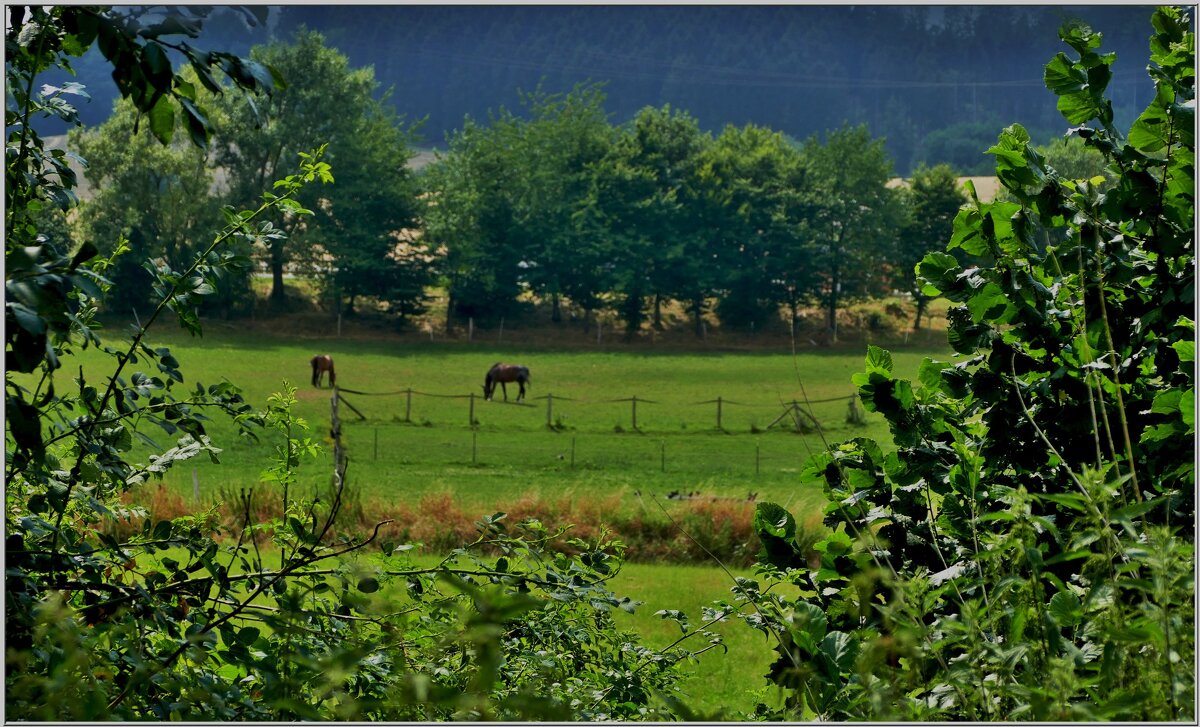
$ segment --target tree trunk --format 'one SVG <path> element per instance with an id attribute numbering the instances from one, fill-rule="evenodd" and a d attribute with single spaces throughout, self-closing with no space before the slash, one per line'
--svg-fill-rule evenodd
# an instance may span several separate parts
<path id="1" fill-rule="evenodd" d="M 928 303 L 928 298 L 919 294 L 916 297 L 916 314 L 913 329 L 914 333 L 920 331 L 921 321 Z"/>
<path id="2" fill-rule="evenodd" d="M 831 342 L 837 344 L 837 313 L 839 300 L 840 284 L 840 270 L 839 266 L 835 261 L 831 273 L 831 286 L 828 311 L 828 325 L 831 332 Z"/>
<path id="3" fill-rule="evenodd" d="M 790 315 L 790 335 L 794 338 L 796 331 L 798 316 L 798 301 L 794 296 L 789 298 L 788 304 Z"/>
<path id="4" fill-rule="evenodd" d="M 694 298 L 692 302 L 692 306 L 694 317 L 694 332 L 697 338 L 704 338 L 703 321 L 703 310 L 704 302 L 703 298 Z"/>
<path id="5" fill-rule="evenodd" d="M 284 302 L 285 298 L 285 293 L 283 277 L 284 259 L 283 242 L 280 240 L 275 240 L 271 242 L 270 253 L 270 262 L 272 274 L 272 287 L 270 295 L 270 299 L 272 303 L 280 304 Z"/>
<path id="6" fill-rule="evenodd" d="M 552 322 L 556 323 L 560 323 L 562 319 L 560 296 L 558 292 L 553 292 L 551 295 L 552 309 Z"/>
<path id="7" fill-rule="evenodd" d="M 626 298 L 622 307 L 625 320 L 627 337 L 632 338 L 640 328 L 642 320 L 642 297 L 640 292 L 626 294 Z"/>
<path id="8" fill-rule="evenodd" d="M 447 293 L 447 301 L 445 325 L 445 330 L 446 334 L 450 334 L 452 329 L 453 312 L 455 303 L 454 298 L 452 293 Z"/>
<path id="9" fill-rule="evenodd" d="M 656 330 L 662 331 L 663 329 L 661 310 L 662 299 L 661 294 L 656 293 L 654 297 L 653 322 L 653 325 Z"/>

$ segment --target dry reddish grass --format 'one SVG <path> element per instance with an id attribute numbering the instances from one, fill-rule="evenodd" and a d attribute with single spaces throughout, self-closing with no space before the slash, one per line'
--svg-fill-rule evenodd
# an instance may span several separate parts
<path id="1" fill-rule="evenodd" d="M 537 519 L 552 531 L 569 527 L 569 536 L 591 542 L 605 534 L 627 545 L 626 558 L 636 562 L 710 563 L 714 556 L 728 565 L 745 566 L 752 564 L 760 545 L 752 526 L 755 503 L 742 500 L 700 499 L 670 503 L 669 517 L 664 511 L 641 504 L 633 508 L 618 495 L 584 499 L 548 498 L 526 495 L 508 506 L 507 522 Z M 419 543 L 432 552 L 442 552 L 471 541 L 478 535 L 478 519 L 487 513 L 465 512 L 448 492 L 425 496 L 414 505 L 350 498 L 344 502 L 339 533 L 359 538 L 372 531 L 378 522 L 393 521 L 380 530 L 380 542 Z M 137 499 L 125 494 L 124 502 L 144 507 L 153 521 L 192 515 L 197 509 L 162 485 L 142 491 Z M 283 504 L 278 497 L 254 497 L 250 516 L 260 523 L 280 516 Z M 218 508 L 220 519 L 229 532 L 235 532 L 243 516 L 232 493 Z M 142 520 L 123 520 L 112 525 L 113 533 L 124 538 L 142 529 Z M 819 514 L 800 524 L 802 532 L 815 537 L 821 530 Z"/>

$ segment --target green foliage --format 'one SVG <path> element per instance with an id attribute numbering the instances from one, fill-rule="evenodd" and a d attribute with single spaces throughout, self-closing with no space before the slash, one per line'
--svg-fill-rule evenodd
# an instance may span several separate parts
<path id="1" fill-rule="evenodd" d="M 901 196 L 907 215 L 906 222 L 895 237 L 895 250 L 888 256 L 894 263 L 892 283 L 894 288 L 911 293 L 916 304 L 913 330 L 918 330 L 930 297 L 920 289 L 915 270 L 927 253 L 934 251 L 950 237 L 954 219 L 966 199 L 953 170 L 948 165 L 940 165 L 930 168 L 920 166 L 914 171 L 907 187 L 901 190 Z"/>
<path id="2" fill-rule="evenodd" d="M 561 296 L 582 309 L 586 326 L 595 310 L 607 304 L 619 312 L 631 337 L 641 329 L 648 307 L 653 306 L 652 326 L 662 328 L 662 302 L 676 300 L 691 316 L 696 336 L 703 336 L 704 317 L 715 297 L 721 323 L 733 329 L 760 330 L 778 321 L 781 306 L 787 306 L 794 326 L 802 304 L 817 300 L 829 310 L 831 324 L 845 300 L 889 291 L 884 270 L 914 263 L 900 259 L 890 240 L 905 218 L 901 199 L 885 187 L 892 169 L 881 140 L 871 138 L 865 127 L 832 130 L 823 142 L 813 137 L 799 149 L 782 135 L 759 126 L 729 127 L 715 139 L 701 132 L 693 117 L 666 107 L 642 109 L 631 123 L 614 130 L 607 125 L 599 91 L 584 87 L 562 97 L 534 95 L 528 99 L 528 122 L 503 110 L 485 126 L 469 120 L 425 178 L 432 202 L 424 219 L 427 238 L 446 250 L 444 269 L 453 316 L 492 320 L 518 312 L 517 298 L 529 292 L 551 302 L 553 321 L 561 319 Z"/>
<path id="3" fill-rule="evenodd" d="M 324 278 L 338 303 L 344 298 L 369 297 L 388 304 L 388 309 L 402 318 L 424 310 L 424 288 L 432 279 L 432 255 L 424 244 L 404 232 L 416 227 L 418 205 L 416 182 L 406 163 L 412 156 L 413 132 L 378 93 L 378 83 L 371 68 L 352 69 L 345 55 L 327 46 L 320 33 L 301 29 L 291 40 L 252 48 L 251 55 L 290 79 L 287 87 L 269 96 L 257 96 L 254 107 L 225 97 L 214 157 L 230 181 L 227 199 L 237 207 L 259 197 L 297 153 L 327 143 L 327 159 L 339 169 L 339 183 L 332 188 L 302 192 L 297 201 L 315 214 L 301 217 L 282 209 L 275 222 L 288 235 L 265 240 L 262 251 L 272 275 L 271 301 L 278 306 L 284 302 L 283 275 L 291 264 Z"/>
<path id="4" fill-rule="evenodd" d="M 129 252 L 120 256 L 107 276 L 114 285 L 104 304 L 108 309 L 127 313 L 131 308 L 145 312 L 152 298 L 151 282 L 155 265 L 164 264 L 173 270 L 185 267 L 213 234 L 212 223 L 219 218 L 219 202 L 209 194 L 214 177 L 204 152 L 179 135 L 166 144 L 146 134 L 135 133 L 142 118 L 131 100 L 118 101 L 113 114 L 101 127 L 86 131 L 75 129 L 70 136 L 70 146 L 89 162 L 84 173 L 95 193 L 79 208 L 78 237 L 95 241 L 103 254 L 110 254 L 124 241 L 128 241 Z M 205 301 L 211 309 L 214 303 L 226 314 L 247 306 L 248 268 L 244 265 L 241 270 L 228 269 L 229 277 L 221 280 L 215 295 Z M 239 257 L 249 262 L 249 245 L 234 243 Z M 200 89 L 196 93 L 208 104 L 212 95 Z M 181 75 L 198 84 L 194 73 Z"/>
<path id="5" fill-rule="evenodd" d="M 288 386 L 256 413 L 228 381 L 186 392 L 180 364 L 167 348 L 147 345 L 147 329 L 169 310 L 191 335 L 201 334 L 196 303 L 213 292 L 216 275 L 238 262 L 228 248 L 236 238 L 271 239 L 279 235 L 266 213 L 312 216 L 296 199 L 308 185 L 334 181 L 322 147 L 300 154 L 300 171 L 277 181 L 252 210 L 223 209 L 226 226 L 186 264 L 148 266 L 153 311 L 121 347 L 106 344 L 91 322 L 111 283 L 104 275 L 129 248 L 121 244 L 105 259 L 89 240 L 69 255 L 35 227 L 46 200 L 70 200 L 71 178 L 49 181 L 41 164 L 61 162 L 61 156 L 42 154 L 42 142 L 27 124 L 34 100 L 27 93 L 9 117 L 6 289 L 5 594 L 6 640 L 5 715 L 18 720 L 217 720 L 653 719 L 671 715 L 660 706 L 674 691 L 677 662 L 714 647 L 719 639 L 702 627 L 660 651 L 615 628 L 611 612 L 636 605 L 604 587 L 618 571 L 623 547 L 607 538 L 565 541 L 533 519 L 509 527 L 502 512 L 481 520 L 477 538 L 432 568 L 413 568 L 402 557 L 408 546 L 380 542 L 383 562 L 359 561 L 354 555 L 378 540 L 383 521 L 366 538 L 338 533 L 338 517 L 348 500 L 345 456 L 336 433 L 334 482 L 325 498 L 290 497 L 297 466 L 318 452 L 301 419 L 293 415 L 294 389 Z M 220 454 L 205 429 L 212 410 L 226 413 L 248 437 L 264 426 L 283 441 L 261 487 L 282 489 L 283 512 L 263 522 L 253 517 L 260 488 L 243 489 L 235 501 L 243 516 L 227 529 L 212 511 L 153 521 L 128 537 L 115 535 L 115 523 L 135 514 L 121 506 L 119 495 L 195 456 Z M 48 64 L 62 63 L 61 48 L 80 55 L 94 39 L 70 29 L 93 11 L 54 7 L 22 25 L 21 10 L 9 30 L 9 78 L 31 87 L 33 76 Z M 179 28 L 175 25 L 140 26 L 131 22 L 99 40 L 123 92 L 142 102 L 138 56 L 113 52 Z M 99 386 L 80 369 L 70 388 L 54 387 L 62 359 L 78 348 L 99 348 L 110 368 Z M 231 61 L 223 65 L 239 86 L 256 86 L 261 79 L 238 75 L 255 66 Z M 156 425 L 176 441 L 164 451 L 145 434 L 145 424 Z M 140 465 L 130 455 L 135 437 L 159 450 Z M 170 78 L 170 65 L 147 50 L 153 71 Z M 708 641 L 698 652 L 682 646 L 694 636 Z M 160 119 L 153 122 L 162 143 L 171 141 Z"/>
<path id="6" fill-rule="evenodd" d="M 565 294 L 589 312 L 600 307 L 599 297 L 608 283 L 604 270 L 611 249 L 606 240 L 590 234 L 572 219 L 591 190 L 591 167 L 609 150 L 612 131 L 602 107 L 603 94 L 597 86 L 580 86 L 565 94 L 548 94 L 539 90 L 522 97 L 527 120 L 502 109 L 485 128 L 469 121 L 450 140 L 449 154 L 430 172 L 427 185 L 437 198 L 425 215 L 426 233 L 435 243 L 446 246 L 446 272 L 451 303 L 447 324 L 452 316 L 492 321 L 517 312 L 515 297 L 526 289 L 551 302 L 553 321 L 562 320 L 561 299 Z"/>
<path id="7" fill-rule="evenodd" d="M 897 449 L 887 455 L 873 440 L 853 439 L 811 459 L 803 477 L 826 488 L 828 537 L 816 546 L 820 567 L 798 567 L 778 512 L 757 522 L 766 543 L 760 570 L 769 580 L 796 583 L 796 599 L 755 586 L 752 625 L 775 635 L 780 657 L 769 677 L 788 693 L 788 708 L 774 717 L 879 720 L 1194 720 L 1194 469 L 1190 455 L 1194 431 L 1194 333 L 1193 37 L 1186 11 L 1162 7 L 1154 14 L 1150 72 L 1158 89 L 1154 100 L 1127 138 L 1115 128 L 1104 92 L 1113 58 L 1096 53 L 1101 35 L 1080 24 L 1066 25 L 1060 35 L 1079 57 L 1060 54 L 1047 66 L 1046 80 L 1070 123 L 1099 122 L 1070 131 L 1104 156 L 1111 177 L 1101 192 L 1097 180 L 1065 178 L 1034 149 L 1022 127 L 1008 127 L 992 149 L 998 175 L 1016 202 L 970 203 L 957 215 L 948 247 L 991 262 L 962 265 L 951 255 L 933 252 L 917 267 L 925 293 L 951 299 L 949 341 L 965 359 L 953 365 L 927 359 L 914 383 L 895 377 L 890 354 L 873 346 L 856 381 L 864 406 L 887 417 Z"/>
<path id="8" fill-rule="evenodd" d="M 880 287 L 887 282 L 879 273 L 879 261 L 888 257 L 879 247 L 902 222 L 903 210 L 895 193 L 885 186 L 893 168 L 880 139 L 872 139 L 866 127 L 844 125 L 839 129 L 828 132 L 822 144 L 815 137 L 807 140 L 800 151 L 810 184 L 806 191 L 816 210 L 811 225 L 816 253 L 810 262 L 824 279 L 817 296 L 828 315 L 827 324 L 836 343 L 837 333 L 837 311 L 844 300 L 872 292 L 887 292 Z"/>

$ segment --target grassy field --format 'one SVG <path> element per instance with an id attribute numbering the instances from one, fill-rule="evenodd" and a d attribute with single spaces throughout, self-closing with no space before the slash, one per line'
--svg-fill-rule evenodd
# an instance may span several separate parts
<path id="1" fill-rule="evenodd" d="M 829 443 L 854 436 L 882 437 L 886 429 L 881 417 L 868 413 L 865 427 L 846 424 L 851 375 L 861 369 L 866 345 L 838 350 L 734 352 L 678 353 L 536 349 L 461 343 L 395 343 L 387 341 L 246 334 L 210 328 L 202 339 L 172 332 L 156 337 L 154 345 L 168 345 L 183 364 L 186 387 L 228 379 L 242 387 L 248 400 L 258 408 L 287 382 L 298 387 L 296 413 L 309 422 L 312 437 L 327 441 L 332 391 L 310 387 L 308 359 L 318 351 L 334 356 L 341 388 L 386 395 L 344 395 L 365 419 L 342 404 L 343 436 L 350 455 L 350 479 L 364 499 L 411 503 L 431 495 L 450 494 L 459 505 L 484 513 L 521 497 L 568 498 L 583 496 L 684 493 L 796 503 L 813 495 L 797 489 L 797 473 L 808 455 Z M 254 483 L 269 465 L 276 436 L 257 443 L 237 437 L 231 424 L 215 416 L 209 432 L 223 450 L 220 466 L 200 459 L 171 471 L 165 480 L 170 491 L 190 499 L 196 487 L 203 501 Z M 509 389 L 510 402 L 481 400 L 483 373 L 496 360 L 519 361 L 531 368 L 532 382 L 527 401 L 516 405 L 514 386 Z M 798 434 L 789 415 L 770 428 L 792 402 L 807 398 L 821 430 Z M 915 348 L 893 351 L 899 374 L 913 377 L 923 357 L 947 358 L 947 351 Z M 329 453 L 301 469 L 301 485 L 324 488 L 331 468 Z M 104 357 L 88 350 L 63 363 L 67 373 L 82 365 L 89 378 L 101 376 Z M 722 429 L 717 430 L 715 398 L 722 397 Z M 162 446 L 171 442 L 160 430 L 146 432 Z M 638 397 L 636 430 L 631 400 Z"/>
<path id="2" fill-rule="evenodd" d="M 379 511 L 420 502 L 478 517 L 501 509 L 513 513 L 531 499 L 590 506 L 569 511 L 573 517 L 600 521 L 615 510 L 642 510 L 660 518 L 685 504 L 665 498 L 670 491 L 728 499 L 712 506 L 739 509 L 741 521 L 748 520 L 748 495 L 785 504 L 799 517 L 819 520 L 822 493 L 800 486 L 797 473 L 808 455 L 829 443 L 854 436 L 881 437 L 887 432 L 880 416 L 868 414 L 864 427 L 846 424 L 851 375 L 862 368 L 866 345 L 802 351 L 794 356 L 786 349 L 730 352 L 661 352 L 638 350 L 570 350 L 547 347 L 323 337 L 239 332 L 210 325 L 202 339 L 171 332 L 155 336 L 154 345 L 168 345 L 182 363 L 187 388 L 227 379 L 241 386 L 256 408 L 288 382 L 298 387 L 296 413 L 310 423 L 312 437 L 327 442 L 332 391 L 309 386 L 309 357 L 329 352 L 337 362 L 338 382 L 344 389 L 385 395 L 345 394 L 364 419 L 343 405 L 344 438 L 350 453 L 349 480 L 361 507 Z M 611 589 L 645 603 L 633 615 L 617 614 L 619 625 L 637 632 L 652 645 L 663 648 L 678 637 L 678 627 L 653 615 L 659 608 L 681 609 L 699 624 L 701 606 L 730 597 L 728 575 L 714 566 L 628 562 Z M 702 656 L 683 685 L 694 708 L 748 710 L 758 701 L 776 699 L 763 678 L 775 654 L 764 635 L 739 623 L 719 626 L 730 652 L 712 651 Z M 279 435 L 255 443 L 237 437 L 231 424 L 215 418 L 209 430 L 223 452 L 219 466 L 200 459 L 176 468 L 165 479 L 166 490 L 190 508 L 195 486 L 206 503 L 258 483 Z M 529 365 L 533 379 L 528 403 L 483 402 L 479 394 L 485 369 L 499 359 Z M 788 420 L 770 429 L 792 399 L 812 404 L 821 432 L 796 433 Z M 899 375 L 913 377 L 923 357 L 950 358 L 945 348 L 892 348 Z M 106 372 L 107 358 L 87 350 L 64 362 L 64 373 L 81 367 L 96 380 Z M 329 482 L 329 452 L 302 468 L 301 484 L 321 489 Z M 723 398 L 721 429 L 717 429 L 715 398 Z M 636 430 L 630 400 L 639 397 Z M 163 433 L 148 432 L 164 445 L 171 442 Z M 706 523 L 726 522 L 719 511 Z"/>

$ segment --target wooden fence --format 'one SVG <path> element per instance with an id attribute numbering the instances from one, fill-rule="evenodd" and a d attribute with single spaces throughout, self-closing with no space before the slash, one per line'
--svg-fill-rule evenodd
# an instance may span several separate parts
<path id="1" fill-rule="evenodd" d="M 816 400 L 793 400 L 780 403 L 782 411 L 765 429 L 790 425 L 797 431 L 820 430 L 821 424 L 812 410 L 813 405 L 844 401 L 848 404 L 846 421 L 853 424 L 862 424 L 865 420 L 864 414 L 858 403 L 857 394 L 852 394 L 848 397 L 839 397 Z M 467 423 L 471 428 L 479 425 L 474 412 L 478 394 L 442 394 L 418 391 L 411 388 L 387 392 L 371 392 L 335 387 L 336 397 L 362 420 L 367 420 L 366 416 L 346 398 L 346 393 L 361 396 L 405 396 L 403 422 L 412 423 L 412 402 L 414 396 L 454 399 L 463 399 L 467 401 Z M 617 399 L 589 400 L 549 394 L 533 397 L 533 401 L 545 400 L 547 428 L 554 428 L 554 402 L 573 402 L 579 405 L 624 403 L 628 402 L 630 406 L 632 430 L 641 431 L 638 424 L 638 405 L 656 405 L 660 402 L 635 395 Z M 681 404 L 687 406 L 715 405 L 715 429 L 725 431 L 723 412 L 726 406 L 758 406 L 763 409 L 772 405 L 749 405 L 719 397 L 714 399 Z M 512 406 L 533 407 L 529 402 L 501 402 Z"/>

